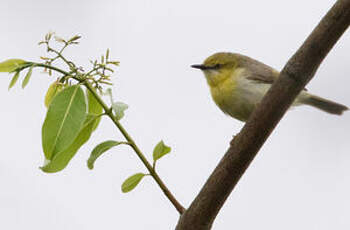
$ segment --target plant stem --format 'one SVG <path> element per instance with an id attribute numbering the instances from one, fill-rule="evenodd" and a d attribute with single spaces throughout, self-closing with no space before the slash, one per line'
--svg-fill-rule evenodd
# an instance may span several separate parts
<path id="1" fill-rule="evenodd" d="M 161 189 L 165 195 L 170 201 L 181 215 L 185 210 L 183 206 L 179 203 L 161 179 L 152 166 L 145 157 L 132 138 L 113 114 L 111 109 L 106 105 L 102 99 L 97 93 L 90 83 L 84 80 L 84 84 L 89 91 L 93 94 L 96 99 L 101 105 L 105 111 L 105 112 L 110 118 L 120 131 L 139 158 L 145 166 L 149 172 Z"/>
<path id="2" fill-rule="evenodd" d="M 70 76 L 74 79 L 78 81 L 86 87 L 93 95 L 103 108 L 105 111 L 105 115 L 108 115 L 110 118 L 120 131 L 127 141 L 128 144 L 130 145 L 149 172 L 150 174 L 159 186 L 165 195 L 174 206 L 179 213 L 182 214 L 184 213 L 185 209 L 176 199 L 174 196 L 166 186 L 159 176 L 155 170 L 138 147 L 132 138 L 113 114 L 112 110 L 108 106 L 98 94 L 93 86 L 85 79 L 81 79 L 75 76 L 72 76 L 71 73 L 65 71 L 53 66 L 40 63 L 34 63 L 34 62 L 30 63 L 38 67 L 42 67 L 56 71 L 66 76 Z"/>
<path id="3" fill-rule="evenodd" d="M 33 62 L 31 63 L 37 67 L 41 67 L 53 70 L 58 72 L 67 76 L 69 75 L 75 79 L 76 79 L 75 77 L 71 76 L 71 74 L 67 72 L 56 67 L 40 63 L 35 63 Z"/>

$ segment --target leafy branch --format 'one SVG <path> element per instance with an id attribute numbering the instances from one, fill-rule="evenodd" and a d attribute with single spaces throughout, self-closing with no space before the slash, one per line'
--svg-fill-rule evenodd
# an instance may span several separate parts
<path id="1" fill-rule="evenodd" d="M 53 173 L 63 170 L 81 147 L 89 140 L 91 135 L 97 128 L 102 116 L 108 116 L 124 137 L 126 141 L 118 141 L 110 140 L 101 143 L 94 148 L 87 162 L 88 168 L 93 169 L 95 161 L 105 152 L 113 147 L 124 144 L 130 146 L 147 169 L 148 173 L 137 173 L 126 179 L 122 185 L 122 192 L 128 192 L 135 188 L 140 181 L 146 176 L 151 176 L 156 182 L 166 196 L 181 215 L 185 210 L 173 195 L 161 179 L 155 169 L 156 161 L 171 151 L 170 147 L 166 146 L 163 141 L 159 142 L 155 147 L 153 153 L 153 163 L 151 164 L 137 145 L 133 139 L 120 122 L 128 106 L 121 102 L 114 102 L 111 88 L 106 89 L 103 87 L 112 85 L 111 79 L 111 75 L 114 71 L 113 68 L 118 66 L 119 62 L 114 60 L 110 60 L 110 53 L 108 49 L 100 60 L 90 61 L 92 65 L 91 69 L 86 71 L 68 59 L 63 54 L 64 50 L 69 46 L 79 44 L 78 40 L 82 37 L 77 35 L 67 40 L 54 35 L 54 33 L 48 33 L 43 41 L 39 42 L 39 45 L 45 45 L 49 56 L 41 57 L 42 63 L 30 62 L 20 59 L 10 59 L 0 63 L 0 72 L 15 73 L 10 83 L 9 90 L 15 85 L 23 71 L 28 69 L 27 73 L 22 82 L 22 89 L 26 86 L 30 79 L 34 68 L 42 68 L 51 76 L 55 71 L 59 76 L 50 86 L 45 97 L 45 104 L 48 109 L 47 114 L 42 129 L 42 140 L 43 150 L 45 157 L 45 162 L 41 170 L 48 173 Z M 65 70 L 60 68 L 55 65 L 58 60 L 65 63 L 69 70 Z M 61 44 L 61 49 L 56 49 L 51 46 L 52 38 Z M 104 94 L 110 97 L 111 105 L 108 105 L 103 99 Z M 81 86 L 85 87 L 85 92 Z"/>

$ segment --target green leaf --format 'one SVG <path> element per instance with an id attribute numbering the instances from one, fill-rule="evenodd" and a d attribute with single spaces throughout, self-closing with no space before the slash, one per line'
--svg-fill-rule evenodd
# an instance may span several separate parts
<path id="1" fill-rule="evenodd" d="M 167 154 L 171 151 L 171 148 L 170 147 L 165 145 L 163 141 L 160 141 L 155 147 L 153 151 L 153 160 L 156 161 L 162 157 Z"/>
<path id="2" fill-rule="evenodd" d="M 86 105 L 84 93 L 79 85 L 75 85 L 66 88 L 56 95 L 53 99 L 47 113 L 42 129 L 42 144 L 44 153 L 47 160 L 52 160 L 55 154 L 64 150 L 70 146 L 78 134 L 86 118 Z"/>
<path id="3" fill-rule="evenodd" d="M 106 54 L 106 61 L 108 61 L 109 57 L 109 49 L 107 49 Z"/>
<path id="4" fill-rule="evenodd" d="M 63 170 L 78 151 L 89 139 L 90 138 L 93 131 L 93 129 L 97 116 L 95 115 L 88 114 L 82 127 L 78 135 L 75 139 L 73 143 L 66 149 L 56 154 L 51 161 L 50 161 L 42 167 L 41 166 L 42 171 L 46 172 L 47 173 L 52 173 L 57 172 Z"/>
<path id="5" fill-rule="evenodd" d="M 11 72 L 15 70 L 21 66 L 22 65 L 27 63 L 27 62 L 21 59 L 10 59 L 0 63 L 0 72 Z"/>
<path id="6" fill-rule="evenodd" d="M 88 104 L 88 112 L 91 114 L 99 115 L 102 114 L 103 110 L 103 108 L 99 102 L 96 99 L 92 93 L 88 90 L 87 92 Z M 101 116 L 100 116 L 96 119 L 95 124 L 93 130 L 96 130 L 101 119 Z"/>
<path id="7" fill-rule="evenodd" d="M 13 77 L 9 85 L 8 90 L 10 90 L 16 83 L 20 75 L 20 73 L 18 70 Z"/>
<path id="8" fill-rule="evenodd" d="M 115 113 L 115 116 L 117 119 L 118 120 L 122 119 L 124 116 L 124 112 L 128 107 L 128 105 L 122 102 L 115 102 L 112 104 L 112 108 Z"/>
<path id="9" fill-rule="evenodd" d="M 77 35 L 74 36 L 67 41 L 69 43 L 73 42 L 81 38 L 81 36 Z"/>
<path id="10" fill-rule="evenodd" d="M 103 108 L 100 104 L 96 99 L 92 93 L 88 90 L 87 92 L 88 102 L 88 109 L 89 113 L 99 115 L 102 113 L 103 109 Z"/>
<path id="11" fill-rule="evenodd" d="M 110 140 L 101 143 L 96 146 L 91 153 L 89 158 L 87 162 L 87 164 L 88 168 L 92 170 L 94 167 L 94 163 L 97 159 L 99 157 L 105 152 L 111 148 L 118 145 L 122 144 L 122 142 L 112 141 L 114 140 Z"/>
<path id="12" fill-rule="evenodd" d="M 61 91 L 63 90 L 63 85 L 61 84 L 57 81 L 54 81 L 49 87 L 47 92 L 45 96 L 45 100 L 44 102 L 46 107 L 48 108 L 51 103 L 53 98 Z"/>
<path id="13" fill-rule="evenodd" d="M 128 178 L 124 181 L 121 188 L 124 193 L 130 192 L 132 190 L 136 187 L 145 175 L 144 173 L 136 173 Z"/>
<path id="14" fill-rule="evenodd" d="M 25 88 L 28 83 L 30 79 L 32 74 L 33 66 L 31 66 L 28 71 L 22 83 L 22 88 Z"/>

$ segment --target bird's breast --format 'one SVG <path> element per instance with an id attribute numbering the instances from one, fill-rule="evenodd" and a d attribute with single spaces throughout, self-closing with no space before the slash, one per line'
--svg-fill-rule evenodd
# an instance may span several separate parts
<path id="1" fill-rule="evenodd" d="M 248 80 L 242 75 L 233 76 L 221 82 L 215 86 L 210 86 L 211 94 L 214 101 L 221 110 L 225 113 L 233 117 L 242 121 L 246 121 L 249 117 L 254 108 L 263 96 L 265 89 L 261 90 L 259 84 L 255 84 Z"/>
<path id="2" fill-rule="evenodd" d="M 220 108 L 223 112 L 230 114 L 229 110 L 234 106 L 234 104 L 237 98 L 237 83 L 234 78 L 229 78 L 219 84 L 216 85 L 211 87 L 211 94 L 214 101 Z"/>

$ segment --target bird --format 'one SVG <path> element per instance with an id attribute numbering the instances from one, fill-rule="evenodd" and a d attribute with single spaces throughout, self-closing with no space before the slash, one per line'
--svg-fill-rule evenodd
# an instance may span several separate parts
<path id="1" fill-rule="evenodd" d="M 241 121 L 246 122 L 251 114 L 257 106 L 271 86 L 278 78 L 280 73 L 275 69 L 261 62 L 247 56 L 241 54 L 228 52 L 220 52 L 212 55 L 205 59 L 204 63 L 192 65 L 190 67 L 202 70 L 209 86 L 212 98 L 218 107 L 226 114 Z M 340 115 L 349 108 L 346 106 L 318 96 L 311 94 L 305 89 L 300 92 L 291 106 L 306 105 L 314 107 L 331 114 Z"/>

